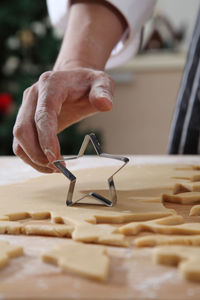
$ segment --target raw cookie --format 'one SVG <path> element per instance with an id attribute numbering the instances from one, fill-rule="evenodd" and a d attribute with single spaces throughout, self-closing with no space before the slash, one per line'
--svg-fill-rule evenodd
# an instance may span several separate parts
<path id="1" fill-rule="evenodd" d="M 179 193 L 174 195 L 168 194 L 163 194 L 162 196 L 162 200 L 168 202 L 177 203 L 188 204 L 192 204 L 200 202 L 200 192 L 182 192 L 184 193 Z"/>
<path id="2" fill-rule="evenodd" d="M 66 237 L 70 238 L 72 237 L 72 233 L 74 229 L 74 227 L 70 225 L 60 224 L 28 224 L 24 226 L 22 230 L 22 233 L 24 233 L 27 235 L 36 235 L 49 236 L 62 237 Z"/>
<path id="3" fill-rule="evenodd" d="M 134 240 L 134 244 L 139 247 L 152 247 L 160 245 L 185 245 L 196 246 L 200 246 L 200 235 L 193 235 L 195 236 L 187 235 L 147 235 L 149 236 L 139 237 Z"/>
<path id="4" fill-rule="evenodd" d="M 9 264 L 8 263 L 10 259 L 15 257 L 20 256 L 23 254 L 23 250 L 22 247 L 10 245 L 8 242 L 4 241 L 0 241 L 0 268 L 1 268 L 7 264 Z"/>
<path id="5" fill-rule="evenodd" d="M 179 234 L 192 235 L 200 234 L 200 223 L 184 223 L 183 225 L 183 218 L 184 217 L 176 215 L 178 216 L 172 216 L 156 220 L 143 222 L 132 222 L 126 225 L 122 226 L 118 229 L 120 233 L 122 233 L 125 235 L 135 235 L 141 232 L 145 232 L 145 231 L 158 233 L 165 234 Z"/>
<path id="6" fill-rule="evenodd" d="M 153 256 L 156 263 L 167 265 L 178 265 L 178 269 L 183 277 L 189 280 L 194 281 L 200 281 L 200 247 L 184 246 L 161 246 L 156 248 L 155 247 Z"/>
<path id="7" fill-rule="evenodd" d="M 58 265 L 61 269 L 65 271 L 69 271 L 84 277 L 87 277 L 91 279 L 95 279 L 99 281 L 104 281 L 107 279 L 109 270 L 109 259 L 106 253 L 106 248 L 101 246 L 93 245 L 88 245 L 75 242 L 77 243 L 67 243 L 58 245 L 50 251 L 43 254 L 41 259 L 45 262 L 54 264 Z"/>

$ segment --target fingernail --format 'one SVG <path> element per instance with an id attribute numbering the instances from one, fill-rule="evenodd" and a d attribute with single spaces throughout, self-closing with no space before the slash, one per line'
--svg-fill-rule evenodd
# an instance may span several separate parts
<path id="1" fill-rule="evenodd" d="M 101 98 L 105 98 L 110 101 L 112 102 L 113 101 L 112 96 L 111 94 L 104 91 L 104 93 L 103 91 L 100 95 Z"/>
<path id="2" fill-rule="evenodd" d="M 48 162 L 52 162 L 56 160 L 56 157 L 54 153 L 49 149 L 45 149 L 44 152 L 47 157 L 47 159 L 50 161 Z"/>

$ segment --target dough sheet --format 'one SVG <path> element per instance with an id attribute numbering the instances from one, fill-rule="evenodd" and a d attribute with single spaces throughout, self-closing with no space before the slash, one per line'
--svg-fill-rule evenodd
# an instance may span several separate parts
<path id="1" fill-rule="evenodd" d="M 185 203 L 187 196 L 194 199 L 194 193 L 199 193 L 198 181 L 200 178 L 199 169 L 170 165 L 145 165 L 141 166 L 129 166 L 125 168 L 115 176 L 115 181 L 118 198 L 117 206 L 111 208 L 94 205 L 77 205 L 69 208 L 65 204 L 67 191 L 69 183 L 62 174 L 56 174 L 43 176 L 21 183 L 0 187 L 0 234 L 15 234 L 38 235 L 71 238 L 75 241 L 68 244 L 59 245 L 54 249 L 43 254 L 42 260 L 58 265 L 62 270 L 66 270 L 80 275 L 99 280 L 104 280 L 108 277 L 109 261 L 103 246 L 97 245 L 88 245 L 82 243 L 91 243 L 124 247 L 129 245 L 126 235 L 134 235 L 144 231 L 150 231 L 165 234 L 179 234 L 196 235 L 200 234 L 200 227 L 198 223 L 184 224 L 183 218 L 176 214 L 175 210 L 166 208 L 163 204 L 163 194 L 180 198 L 175 198 L 174 202 Z M 74 194 L 76 200 L 93 191 L 109 198 L 107 179 L 116 169 L 112 167 L 81 170 L 76 172 L 77 182 L 77 188 Z"/>
<path id="2" fill-rule="evenodd" d="M 134 221 L 149 220 L 160 218 L 176 214 L 174 210 L 165 208 L 161 201 L 163 191 L 172 191 L 175 180 L 170 177 L 173 167 L 169 169 L 164 166 L 147 166 L 137 167 L 132 166 L 126 168 L 120 173 L 116 177 L 115 181 L 118 195 L 118 201 L 116 206 L 112 208 L 94 205 L 79 205 L 72 207 L 66 207 L 65 203 L 67 190 L 69 184 L 65 177 L 61 174 L 55 174 L 32 179 L 24 183 L 20 183 L 12 185 L 0 187 L 0 233 L 16 234 L 36 234 L 57 236 L 70 237 L 76 241 L 89 242 L 112 245 L 127 246 L 127 242 L 122 234 L 116 232 L 112 224 L 121 224 Z M 113 166 L 108 168 L 103 168 L 84 170 L 80 170 L 75 174 L 78 179 L 78 187 L 75 191 L 75 198 L 79 198 L 91 191 L 97 192 L 105 196 L 109 197 L 106 178 L 116 170 Z M 48 220 L 55 225 L 29 224 L 20 221 L 25 220 Z M 106 229 L 95 225 L 102 224 L 108 224 Z M 59 223 L 63 224 L 63 226 L 54 226 Z M 175 170 L 174 172 L 184 172 Z"/>

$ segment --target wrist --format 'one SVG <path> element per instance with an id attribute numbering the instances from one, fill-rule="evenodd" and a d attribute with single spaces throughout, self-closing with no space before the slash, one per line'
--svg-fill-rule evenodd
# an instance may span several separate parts
<path id="1" fill-rule="evenodd" d="M 64 59 L 61 61 L 57 61 L 53 68 L 53 71 L 61 71 L 69 69 L 80 68 L 85 68 L 97 70 L 104 70 L 104 65 L 97 64 L 88 60 L 78 59 Z"/>

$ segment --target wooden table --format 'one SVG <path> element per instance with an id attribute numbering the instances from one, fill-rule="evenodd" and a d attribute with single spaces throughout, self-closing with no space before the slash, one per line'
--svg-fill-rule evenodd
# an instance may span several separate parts
<path id="1" fill-rule="evenodd" d="M 39 257 L 42 252 L 58 243 L 64 240 L 59 238 L 31 236 L 24 236 L 0 235 L 0 240 L 6 240 L 13 244 L 19 245 L 23 246 L 25 255 L 21 257 L 13 259 L 8 266 L 0 271 L 0 299 L 67 299 L 90 299 L 94 300 L 113 299 L 141 299 L 182 299 L 200 299 L 200 283 L 196 283 L 188 282 L 181 278 L 176 268 L 159 265 L 156 265 L 152 260 L 152 248 L 140 248 L 138 249 L 133 247 L 126 249 L 115 247 L 108 247 L 108 252 L 111 258 L 111 267 L 108 281 L 105 283 L 100 283 L 62 272 L 57 267 L 43 263 Z M 25 179 L 41 175 L 16 158 L 12 157 L 0 157 L 0 185 L 21 181 Z M 159 163 L 174 163 L 199 164 L 199 158 L 190 156 L 185 157 L 163 156 L 137 156 L 131 159 L 130 163 L 140 164 Z M 187 216 L 190 206 L 167 205 L 166 206 L 175 208 L 178 212 L 181 206 L 181 214 Z M 81 168 L 90 167 L 89 158 L 78 166 Z M 98 167 L 99 162 L 96 162 L 96 167 Z"/>

